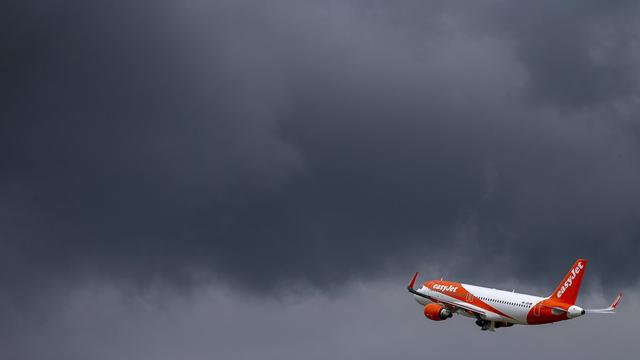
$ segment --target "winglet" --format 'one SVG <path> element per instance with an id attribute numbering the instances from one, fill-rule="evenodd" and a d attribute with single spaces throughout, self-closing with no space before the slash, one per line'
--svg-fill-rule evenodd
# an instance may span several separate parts
<path id="1" fill-rule="evenodd" d="M 416 272 L 413 277 L 411 281 L 408 286 L 408 289 L 412 290 L 414 287 L 414 285 L 418 275 L 418 272 Z"/>
<path id="2" fill-rule="evenodd" d="M 622 297 L 622 292 L 620 292 L 617 297 L 614 301 L 610 306 L 611 309 L 615 310 L 620 301 Z"/>

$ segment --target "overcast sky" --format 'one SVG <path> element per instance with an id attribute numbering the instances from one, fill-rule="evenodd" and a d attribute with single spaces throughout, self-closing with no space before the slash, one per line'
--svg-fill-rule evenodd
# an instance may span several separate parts
<path id="1" fill-rule="evenodd" d="M 420 356 L 494 358 L 517 353 L 524 359 L 556 355 L 568 359 L 598 359 L 616 352 L 620 358 L 636 357 L 640 348 L 633 335 L 638 316 L 640 228 L 640 8 L 636 1 L 513 1 L 239 0 L 45 1 L 4 1 L 0 6 L 0 353 L 2 359 L 383 359 Z M 437 277 L 548 295 L 578 256 L 589 260 L 580 302 L 604 308 L 620 289 L 627 293 L 616 316 L 586 317 L 556 325 L 500 329 L 494 334 L 481 333 L 470 319 L 456 318 L 440 323 L 430 322 L 403 288 L 415 270 L 425 279 Z"/>

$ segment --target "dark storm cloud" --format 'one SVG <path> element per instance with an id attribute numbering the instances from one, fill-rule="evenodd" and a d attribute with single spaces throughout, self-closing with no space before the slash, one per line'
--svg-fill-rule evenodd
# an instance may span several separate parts
<path id="1" fill-rule="evenodd" d="M 40 5 L 19 2 L 3 10 L 3 85 L 0 228 L 3 286 L 16 293 L 63 279 L 110 278 L 146 282 L 159 276 L 180 284 L 203 272 L 246 286 L 276 287 L 289 282 L 328 286 L 352 279 L 413 270 L 423 262 L 452 267 L 461 273 L 478 263 L 498 263 L 531 281 L 564 271 L 578 255 L 591 259 L 595 273 L 607 281 L 638 280 L 630 265 L 639 249 L 640 181 L 637 111 L 637 42 L 630 19 L 638 13 L 634 4 L 609 6 L 603 3 L 547 5 L 398 2 L 333 1 L 321 4 L 283 1 L 153 2 L 126 4 L 87 1 Z"/>
<path id="2" fill-rule="evenodd" d="M 637 32 L 638 28 L 633 19 L 638 10 L 636 2 L 621 2 L 613 4 L 597 1 L 586 2 L 564 2 L 560 4 L 552 2 L 538 2 L 509 7 L 501 13 L 501 30 L 512 35 L 518 59 L 526 66 L 530 73 L 530 93 L 540 100 L 561 106 L 581 106 L 586 107 L 598 105 L 602 102 L 615 101 L 634 95 L 637 91 Z"/>

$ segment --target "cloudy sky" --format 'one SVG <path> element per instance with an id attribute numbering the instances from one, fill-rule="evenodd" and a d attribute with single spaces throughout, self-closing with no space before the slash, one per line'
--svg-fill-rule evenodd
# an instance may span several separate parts
<path id="1" fill-rule="evenodd" d="M 59 1 L 9 0 L 0 4 L 0 357 L 4 359 L 378 359 L 427 357 L 495 359 L 518 353 L 523 360 L 555 355 L 567 359 L 597 359 L 614 354 L 633 359 L 640 351 L 635 329 L 640 318 L 640 272 L 635 267 L 640 251 L 640 8 L 636 1 L 537 1 L 227 0 Z M 491 335 L 480 331 L 470 319 L 456 318 L 440 323 L 429 322 L 403 288 L 415 270 L 425 279 L 438 277 L 544 295 L 549 294 L 578 256 L 590 260 L 579 302 L 590 307 L 605 307 L 620 289 L 627 293 L 616 316 L 586 317 L 555 325 L 501 329 Z"/>

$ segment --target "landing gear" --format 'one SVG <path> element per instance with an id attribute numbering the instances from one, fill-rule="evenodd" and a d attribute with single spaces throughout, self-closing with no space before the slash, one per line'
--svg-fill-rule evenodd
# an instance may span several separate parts
<path id="1" fill-rule="evenodd" d="M 492 321 L 485 320 L 481 319 L 477 319 L 475 323 L 480 327 L 481 327 L 481 330 L 486 331 L 495 331 L 495 323 Z"/>
<path id="2" fill-rule="evenodd" d="M 484 331 L 495 331 L 495 327 L 494 324 L 496 324 L 492 321 L 485 320 L 481 319 L 477 319 L 475 323 Z"/>
<path id="3" fill-rule="evenodd" d="M 510 327 L 514 325 L 513 323 L 503 322 L 498 322 L 485 320 L 481 319 L 477 319 L 475 323 L 476 323 L 477 326 L 481 327 L 481 330 L 486 331 L 495 331 L 496 328 L 505 327 Z"/>

